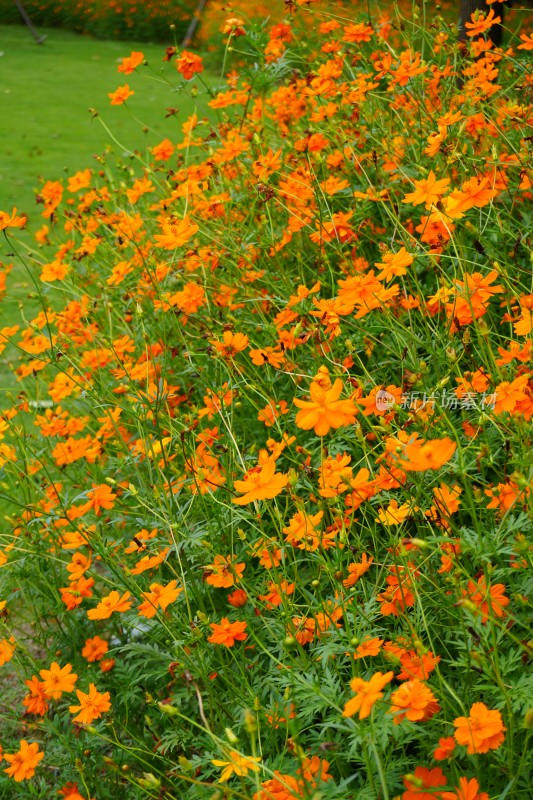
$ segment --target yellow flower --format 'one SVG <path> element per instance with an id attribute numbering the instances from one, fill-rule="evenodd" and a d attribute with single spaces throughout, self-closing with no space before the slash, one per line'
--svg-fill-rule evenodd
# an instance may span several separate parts
<path id="1" fill-rule="evenodd" d="M 233 750 L 228 753 L 229 761 L 211 760 L 215 766 L 224 768 L 218 782 L 225 782 L 234 774 L 240 777 L 246 776 L 249 770 L 256 772 L 260 769 L 257 762 L 261 760 L 259 757 L 252 757 L 244 756 Z"/>

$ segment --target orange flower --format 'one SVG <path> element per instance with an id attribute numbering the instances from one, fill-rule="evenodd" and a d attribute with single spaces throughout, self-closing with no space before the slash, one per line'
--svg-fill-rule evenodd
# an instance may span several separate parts
<path id="1" fill-rule="evenodd" d="M 452 441 L 448 436 L 442 439 L 430 440 L 425 442 L 415 441 L 403 447 L 403 458 L 398 458 L 398 464 L 404 471 L 423 471 L 431 469 L 434 470 L 438 469 L 451 459 L 456 449 L 456 443 Z"/>
<path id="2" fill-rule="evenodd" d="M 244 496 L 232 500 L 233 504 L 244 505 L 262 499 L 271 499 L 277 496 L 288 483 L 288 476 L 284 474 L 276 472 L 276 462 L 272 459 L 268 459 L 261 467 L 257 467 L 250 471 L 245 475 L 243 480 L 238 480 L 234 481 L 234 489 Z"/>
<path id="3" fill-rule="evenodd" d="M 73 722 L 81 724 L 89 724 L 106 712 L 111 708 L 110 697 L 109 692 L 99 693 L 94 684 L 91 683 L 87 694 L 77 690 L 76 693 L 80 704 L 69 706 L 69 710 L 72 714 L 80 712 L 77 716 L 73 718 Z"/>
<path id="4" fill-rule="evenodd" d="M 58 280 L 63 280 L 69 270 L 69 265 L 59 260 L 55 260 L 47 264 L 44 264 L 39 278 L 44 282 L 52 282 Z"/>
<path id="5" fill-rule="evenodd" d="M 295 584 L 284 580 L 282 580 L 279 584 L 271 581 L 269 583 L 269 590 L 267 594 L 259 596 L 259 599 L 264 601 L 268 609 L 282 605 L 283 597 L 287 597 L 293 594 L 295 589 Z"/>
<path id="6" fill-rule="evenodd" d="M 316 623 L 314 619 L 303 617 L 292 617 L 292 625 L 294 628 L 294 637 L 301 646 L 303 646 L 313 641 L 316 627 Z M 288 635 L 292 637 L 293 633 L 289 625 L 288 630 Z"/>
<path id="7" fill-rule="evenodd" d="M 57 662 L 53 662 L 48 670 L 42 669 L 39 674 L 43 680 L 43 688 L 47 696 L 53 699 L 57 699 L 61 698 L 63 692 L 69 692 L 73 691 L 78 675 L 72 672 L 72 665 L 68 664 L 62 669 Z"/>
<path id="8" fill-rule="evenodd" d="M 45 203 L 45 210 L 42 214 L 43 217 L 51 217 L 53 213 L 61 201 L 63 193 L 63 187 L 60 181 L 47 181 L 43 186 L 38 197 Z"/>
<path id="9" fill-rule="evenodd" d="M 249 636 L 244 632 L 247 626 L 246 622 L 237 621 L 232 623 L 228 618 L 222 618 L 220 623 L 211 623 L 210 626 L 213 631 L 212 635 L 208 637 L 208 641 L 216 644 L 220 644 L 228 647 L 232 647 L 236 641 L 243 641 Z"/>
<path id="10" fill-rule="evenodd" d="M 0 640 L 0 666 L 2 666 L 11 660 L 15 650 L 15 640 L 12 635 L 9 640 L 5 639 Z"/>
<path id="11" fill-rule="evenodd" d="M 245 35 L 246 33 L 244 26 L 244 20 L 237 18 L 230 18 L 225 21 L 222 31 L 225 34 L 229 34 L 236 37 Z"/>
<path id="12" fill-rule="evenodd" d="M 4 759 L 11 765 L 3 771 L 17 782 L 28 779 L 34 775 L 35 769 L 44 756 L 44 752 L 39 752 L 39 745 L 36 743 L 29 744 L 26 740 L 20 740 L 20 748 L 18 752 L 14 754 L 4 754 Z"/>
<path id="13" fill-rule="evenodd" d="M 496 17 L 493 9 L 491 8 L 487 16 L 483 12 L 478 9 L 471 14 L 471 18 L 472 22 L 466 22 L 465 25 L 467 36 L 472 37 L 479 36 L 488 30 L 494 25 L 501 23 L 501 17 Z"/>
<path id="14" fill-rule="evenodd" d="M 394 673 L 390 671 L 384 674 L 380 672 L 376 672 L 368 682 L 358 677 L 353 678 L 350 683 L 351 689 L 355 692 L 355 696 L 346 703 L 342 716 L 350 717 L 359 711 L 359 718 L 363 719 L 369 716 L 372 708 L 376 701 L 380 699 L 384 694 L 381 690 L 394 678 Z"/>
<path id="15" fill-rule="evenodd" d="M 422 179 L 418 181 L 414 181 L 415 191 L 406 194 L 402 202 L 417 205 L 424 203 L 427 210 L 434 204 L 438 202 L 448 187 L 450 180 L 446 179 L 437 180 L 433 171 L 430 171 L 427 179 Z"/>
<path id="16" fill-rule="evenodd" d="M 381 268 L 381 272 L 377 276 L 378 280 L 383 280 L 388 281 L 395 277 L 401 276 L 407 273 L 406 267 L 410 266 L 414 262 L 414 257 L 406 251 L 404 246 L 396 253 L 386 253 L 383 257 L 383 261 L 375 263 L 375 266 Z"/>
<path id="17" fill-rule="evenodd" d="M 82 576 L 76 580 L 72 580 L 69 586 L 60 588 L 62 602 L 64 602 L 68 610 L 71 611 L 83 602 L 83 597 L 91 597 L 92 593 L 91 589 L 94 584 L 94 579 L 90 578 L 88 579 Z"/>
<path id="18" fill-rule="evenodd" d="M 402 795 L 402 800 L 442 800 L 443 794 L 437 787 L 446 786 L 447 780 L 440 768 L 429 769 L 424 767 L 417 767 L 413 776 L 404 776 L 404 785 L 407 789 Z"/>
<path id="19" fill-rule="evenodd" d="M 139 51 L 132 51 L 129 56 L 122 59 L 121 63 L 118 67 L 118 72 L 120 72 L 127 75 L 132 73 L 144 60 L 144 54 Z"/>
<path id="20" fill-rule="evenodd" d="M 29 693 L 24 697 L 22 702 L 28 714 L 34 714 L 40 716 L 44 716 L 48 710 L 49 707 L 47 702 L 48 696 L 45 691 L 43 682 L 39 681 L 36 675 L 30 679 L 25 681 L 25 683 L 29 690 Z"/>
<path id="21" fill-rule="evenodd" d="M 356 660 L 363 658 L 376 656 L 380 653 L 383 642 L 382 639 L 376 637 L 374 638 L 368 638 L 364 640 L 357 647 L 353 657 Z"/>
<path id="22" fill-rule="evenodd" d="M 231 563 L 237 560 L 237 556 L 228 556 L 216 555 L 214 558 L 214 563 L 206 566 L 205 581 L 209 584 L 216 587 L 224 588 L 228 588 L 239 582 L 242 574 L 245 568 L 245 563 L 239 563 L 237 564 Z"/>
<path id="23" fill-rule="evenodd" d="M 285 353 L 278 348 L 267 347 L 260 349 L 251 349 L 248 354 L 255 365 L 262 366 L 268 363 L 275 368 L 280 368 L 285 359 Z"/>
<path id="24" fill-rule="evenodd" d="M 397 502 L 394 498 L 386 509 L 382 508 L 378 509 L 378 519 L 384 526 L 399 525 L 410 515 L 413 510 L 408 503 L 403 504 L 399 507 Z"/>
<path id="25" fill-rule="evenodd" d="M 248 597 L 245 591 L 241 589 L 236 589 L 231 593 L 227 596 L 227 600 L 230 605 L 237 608 L 246 605 Z"/>
<path id="26" fill-rule="evenodd" d="M 173 144 L 167 137 L 163 141 L 151 148 L 151 152 L 154 157 L 156 161 L 164 161 L 169 159 L 173 154 L 175 149 Z"/>
<path id="27" fill-rule="evenodd" d="M 519 35 L 523 43 L 516 48 L 519 50 L 533 50 L 533 34 L 527 34 L 523 33 Z"/>
<path id="28" fill-rule="evenodd" d="M 209 341 L 223 357 L 230 358 L 242 351 L 248 346 L 249 340 L 247 335 L 240 333 L 234 333 L 227 329 L 223 334 L 223 341 L 211 340 Z"/>
<path id="29" fill-rule="evenodd" d="M 121 598 L 118 591 L 114 590 L 108 595 L 102 598 L 96 607 L 87 612 L 88 618 L 92 620 L 103 619 L 107 619 L 115 612 L 123 612 L 127 610 L 131 607 L 132 603 L 129 599 L 131 595 L 126 591 Z"/>
<path id="30" fill-rule="evenodd" d="M 288 542 L 294 546 L 302 550 L 313 551 L 317 550 L 320 543 L 320 538 L 316 529 L 322 519 L 324 512 L 320 511 L 313 515 L 309 515 L 302 511 L 298 511 L 291 519 L 288 526 L 283 528 L 283 532 L 286 536 Z"/>
<path id="31" fill-rule="evenodd" d="M 120 105 L 124 103 L 128 98 L 134 94 L 134 91 L 130 89 L 129 84 L 124 85 L 120 86 L 113 92 L 107 94 L 111 100 L 111 105 Z"/>
<path id="32" fill-rule="evenodd" d="M 157 234 L 153 237 L 156 241 L 156 246 L 169 250 L 173 250 L 186 244 L 196 233 L 199 229 L 198 225 L 187 217 L 175 221 L 167 220 L 161 224 L 162 234 Z"/>
<path id="33" fill-rule="evenodd" d="M 71 563 L 67 565 L 67 570 L 69 573 L 69 581 L 78 581 L 84 574 L 91 565 L 91 560 L 90 556 L 86 556 L 80 552 L 77 552 L 72 554 Z"/>
<path id="34" fill-rule="evenodd" d="M 195 74 L 200 73 L 204 71 L 203 61 L 201 57 L 189 51 L 183 51 L 175 62 L 177 70 L 183 76 L 185 80 L 191 80 Z"/>
<path id="35" fill-rule="evenodd" d="M 22 227 L 26 224 L 27 220 L 27 216 L 17 216 L 17 210 L 18 209 L 14 208 L 10 217 L 9 212 L 0 211 L 0 231 L 7 229 L 9 227 Z"/>
<path id="36" fill-rule="evenodd" d="M 344 27 L 344 34 L 343 41 L 349 43 L 358 43 L 370 41 L 374 33 L 373 28 L 365 23 L 355 23 Z"/>
<path id="37" fill-rule="evenodd" d="M 433 756 L 435 760 L 443 760 L 451 758 L 455 749 L 456 743 L 454 737 L 450 736 L 451 737 L 444 737 L 439 739 L 438 745 L 433 752 Z"/>
<path id="38" fill-rule="evenodd" d="M 488 794 L 484 792 L 479 792 L 479 784 L 476 778 L 469 779 L 465 777 L 461 777 L 459 780 L 459 786 L 452 792 L 444 792 L 442 795 L 443 800 L 489 800 Z"/>
<path id="39" fill-rule="evenodd" d="M 367 557 L 366 553 L 363 553 L 361 563 L 351 563 L 348 567 L 349 577 L 343 581 L 343 586 L 348 588 L 356 584 L 362 575 L 369 569 L 373 562 L 373 556 Z"/>
<path id="40" fill-rule="evenodd" d="M 394 724 L 398 724 L 405 718 L 411 721 L 424 721 L 429 719 L 441 709 L 435 697 L 429 688 L 417 678 L 405 683 L 391 695 L 391 699 L 392 705 L 390 709 L 390 713 L 394 714 Z"/>
<path id="41" fill-rule="evenodd" d="M 87 168 L 87 169 L 79 171 L 72 176 L 68 178 L 68 192 L 75 193 L 81 189 L 86 188 L 90 185 L 92 173 L 91 169 Z"/>
<path id="42" fill-rule="evenodd" d="M 400 657 L 400 662 L 403 670 L 397 676 L 399 680 L 410 680 L 414 678 L 418 678 L 425 681 L 440 661 L 440 657 L 435 655 L 430 651 L 419 653 L 414 650 L 403 651 Z"/>
<path id="43" fill-rule="evenodd" d="M 340 378 L 336 379 L 332 386 L 326 367 L 321 367 L 318 374 L 313 380 L 310 387 L 310 401 L 303 401 L 296 398 L 293 401 L 296 406 L 302 410 L 297 413 L 295 421 L 297 426 L 305 431 L 314 428 L 316 436 L 325 436 L 332 427 L 336 429 L 342 426 L 353 423 L 358 411 L 352 400 L 338 400 L 343 389 L 343 384 Z"/>
<path id="44" fill-rule="evenodd" d="M 143 592 L 142 595 L 145 601 L 138 606 L 139 614 L 145 617 L 150 618 L 154 617 L 158 608 L 165 610 L 169 604 L 173 603 L 184 589 L 181 587 L 177 587 L 177 580 L 173 580 L 164 586 L 160 584 L 154 583 L 150 585 L 150 592 Z"/>
<path id="45" fill-rule="evenodd" d="M 498 749 L 504 740 L 504 734 L 506 730 L 499 710 L 489 710 L 484 703 L 479 702 L 472 705 L 469 717 L 459 717 L 454 720 L 455 731 L 454 736 L 459 745 L 466 745 L 469 756 L 475 753 L 485 753 L 493 749 Z"/>
<path id="46" fill-rule="evenodd" d="M 510 602 L 505 593 L 505 584 L 495 584 L 487 588 L 485 577 L 481 576 L 475 584 L 471 579 L 468 583 L 467 590 L 463 590 L 463 596 L 477 607 L 477 613 L 481 615 L 481 621 L 484 625 L 491 616 L 500 618 L 505 615 L 504 609 Z"/>
<path id="47" fill-rule="evenodd" d="M 93 483 L 92 486 L 93 488 L 87 492 L 88 502 L 83 506 L 87 510 L 94 509 L 96 515 L 99 516 L 101 512 L 101 509 L 112 509 L 117 495 L 113 493 L 109 485 L 103 484 L 98 485 Z"/>
<path id="48" fill-rule="evenodd" d="M 97 636 L 86 640 L 84 648 L 82 650 L 82 656 L 86 658 L 88 662 L 93 662 L 100 661 L 109 649 L 108 642 Z"/>
<path id="49" fill-rule="evenodd" d="M 84 796 L 80 794 L 77 783 L 68 783 L 61 789 L 59 793 L 63 796 L 63 800 L 87 800 Z"/>

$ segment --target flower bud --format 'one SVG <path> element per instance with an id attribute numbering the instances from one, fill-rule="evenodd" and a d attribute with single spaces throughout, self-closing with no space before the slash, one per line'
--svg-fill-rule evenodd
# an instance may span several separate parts
<path id="1" fill-rule="evenodd" d="M 139 784 L 145 788 L 151 788 L 158 789 L 161 785 L 161 781 L 152 774 L 154 773 L 143 773 L 143 779 L 139 779 Z"/>
<path id="2" fill-rule="evenodd" d="M 244 715 L 244 719 L 245 725 L 247 732 L 251 735 L 255 733 L 258 727 L 256 715 L 252 713 L 249 709 L 245 709 Z"/>
<path id="3" fill-rule="evenodd" d="M 414 775 L 415 774 L 407 774 L 403 776 L 404 782 L 412 784 L 415 787 L 420 789 L 424 788 L 424 782 L 422 778 Z"/>
<path id="4" fill-rule="evenodd" d="M 238 742 L 238 738 L 232 730 L 231 728 L 227 727 L 226 726 L 225 731 L 226 737 L 230 744 L 235 744 Z"/>
<path id="5" fill-rule="evenodd" d="M 159 702 L 158 701 L 157 705 L 160 711 L 165 714 L 169 716 L 178 716 L 179 712 L 177 708 L 169 703 Z"/>

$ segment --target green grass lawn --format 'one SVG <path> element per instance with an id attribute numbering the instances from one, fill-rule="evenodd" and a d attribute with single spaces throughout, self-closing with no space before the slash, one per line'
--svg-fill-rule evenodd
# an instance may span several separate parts
<path id="1" fill-rule="evenodd" d="M 36 190 L 40 180 L 58 180 L 88 167 L 99 167 L 93 156 L 102 154 L 109 145 L 120 158 L 127 151 L 144 151 L 167 136 L 176 142 L 180 137 L 182 123 L 194 110 L 194 100 L 183 94 L 178 94 L 159 77 L 165 49 L 163 45 L 93 40 L 61 30 L 39 30 L 48 37 L 42 45 L 37 45 L 25 26 L 0 26 L 0 137 L 2 152 L 0 159 L 0 209 L 10 211 L 14 207 L 28 216 L 28 233 L 17 232 L 16 239 L 31 242 L 30 234 L 45 222 L 41 215 L 42 206 L 35 203 Z M 23 265 L 12 255 L 14 238 L 9 242 L 0 234 L 0 262 L 16 265 L 8 278 L 6 295 L 0 301 L 0 326 L 24 323 L 24 318 L 31 319 L 39 310 L 36 294 Z M 117 71 L 118 62 L 133 50 L 141 50 L 151 66 L 137 69 L 150 77 L 135 73 L 126 77 Z M 126 106 L 111 107 L 108 93 L 127 82 L 135 92 Z M 0 358 L 0 388 L 14 385 L 6 361 L 11 352 L 9 347 Z M 166 107 L 179 107 L 179 114 L 165 118 Z M 95 109 L 100 113 L 97 118 L 88 109 Z"/>
<path id="2" fill-rule="evenodd" d="M 29 216 L 30 225 L 40 221 L 40 208 L 35 205 L 35 188 L 39 178 L 56 179 L 96 164 L 92 154 L 99 154 L 111 143 L 119 155 L 125 149 L 145 149 L 148 136 L 151 145 L 166 136 L 178 138 L 182 121 L 194 110 L 193 101 L 182 95 L 177 96 L 167 84 L 157 78 L 165 46 L 128 42 L 96 41 L 60 30 L 42 30 L 48 36 L 43 45 L 36 45 L 28 30 L 22 26 L 0 26 L 0 138 L 3 152 L 0 162 L 0 209 L 7 209 L 14 205 Z M 132 50 L 142 50 L 153 69 L 142 67 L 154 79 L 148 82 L 137 74 L 126 76 L 117 72 L 117 62 Z M 126 82 L 137 92 L 128 102 L 128 108 L 111 106 L 107 94 Z M 98 119 L 93 119 L 89 108 L 96 108 L 122 148 L 114 143 Z M 165 107 L 179 106 L 180 115 L 165 119 Z M 151 129 L 148 134 L 143 134 L 143 125 Z"/>

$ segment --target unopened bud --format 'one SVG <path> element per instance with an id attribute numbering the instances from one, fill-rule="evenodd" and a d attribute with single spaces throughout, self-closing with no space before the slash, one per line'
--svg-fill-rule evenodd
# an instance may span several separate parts
<path id="1" fill-rule="evenodd" d="M 157 705 L 160 711 L 165 714 L 169 716 L 178 716 L 179 712 L 177 708 L 171 704 L 162 702 L 158 702 Z"/>
<path id="2" fill-rule="evenodd" d="M 153 788 L 158 789 L 161 785 L 161 781 L 152 773 L 143 773 L 143 779 L 140 779 L 139 782 L 143 788 Z"/>
<path id="3" fill-rule="evenodd" d="M 230 744 L 235 744 L 238 742 L 238 738 L 232 730 L 231 728 L 227 727 L 226 726 L 225 731 L 226 737 Z"/>
<path id="4" fill-rule="evenodd" d="M 414 787 L 422 789 L 425 785 L 423 779 L 413 774 L 407 774 L 403 776 L 405 782 L 413 785 Z"/>
<path id="5" fill-rule="evenodd" d="M 244 720 L 247 731 L 250 735 L 254 734 L 257 730 L 257 719 L 255 715 L 249 709 L 245 709 L 244 716 Z"/>

